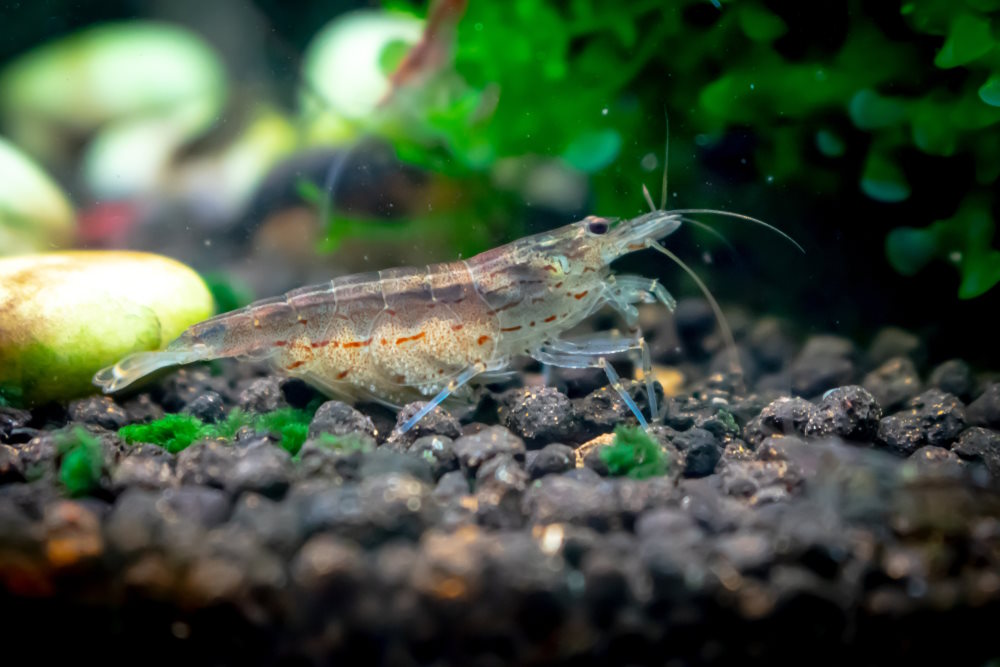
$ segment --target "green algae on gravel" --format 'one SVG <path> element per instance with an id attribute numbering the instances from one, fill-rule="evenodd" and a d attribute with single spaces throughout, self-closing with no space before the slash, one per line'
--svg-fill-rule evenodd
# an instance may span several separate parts
<path id="1" fill-rule="evenodd" d="M 285 408 L 262 414 L 249 413 L 238 409 L 233 410 L 223 421 L 215 424 L 208 424 L 191 415 L 171 414 L 147 424 L 135 424 L 120 428 L 119 435 L 128 443 L 148 443 L 160 446 L 172 453 L 179 453 L 198 440 L 211 439 L 232 440 L 241 428 L 249 427 L 256 432 L 270 433 L 280 437 L 280 445 L 292 455 L 296 455 L 308 436 L 308 427 L 315 411 L 311 406 L 305 409 Z"/>
<path id="2" fill-rule="evenodd" d="M 658 443 L 641 428 L 618 426 L 615 430 L 615 435 L 613 444 L 600 450 L 600 458 L 608 467 L 612 476 L 625 476 L 635 479 L 643 479 L 666 474 L 668 467 L 668 461 Z"/>
<path id="3" fill-rule="evenodd" d="M 87 494 L 99 486 L 103 463 L 100 441 L 81 427 L 76 427 L 71 432 L 59 434 L 56 439 L 56 446 L 62 456 L 59 472 L 59 479 L 70 496 L 79 496 Z"/>

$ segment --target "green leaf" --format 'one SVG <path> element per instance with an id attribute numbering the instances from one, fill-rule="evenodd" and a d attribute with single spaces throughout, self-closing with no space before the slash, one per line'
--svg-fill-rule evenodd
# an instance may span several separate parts
<path id="1" fill-rule="evenodd" d="M 600 170 L 613 162 L 618 155 L 623 141 L 616 130 L 608 129 L 584 134 L 576 138 L 567 148 L 563 154 L 563 159 L 575 168 L 586 173 L 592 173 Z"/>
<path id="2" fill-rule="evenodd" d="M 962 279 L 959 290 L 959 299 L 970 299 L 980 296 L 1000 282 L 1000 252 L 991 249 L 981 254 L 977 254 L 962 263 Z"/>
<path id="3" fill-rule="evenodd" d="M 858 129 L 872 130 L 895 126 L 901 123 L 906 118 L 906 107 L 898 100 L 882 96 L 872 90 L 866 89 L 858 92 L 853 96 L 848 106 L 848 111 L 852 121 Z"/>
<path id="4" fill-rule="evenodd" d="M 759 5 L 746 4 L 741 6 L 738 16 L 740 27 L 747 36 L 752 40 L 760 42 L 770 42 L 783 35 L 788 29 L 783 19 Z"/>
<path id="5" fill-rule="evenodd" d="M 996 72 L 979 88 L 978 95 L 983 102 L 994 107 L 1000 107 L 1000 72 Z"/>
<path id="6" fill-rule="evenodd" d="M 841 138 L 829 130 L 819 130 L 816 135 L 816 145 L 818 150 L 824 155 L 828 157 L 838 157 L 843 155 L 845 151 L 845 144 Z"/>
<path id="7" fill-rule="evenodd" d="M 889 262 L 896 271 L 905 276 L 915 275 L 934 259 L 938 253 L 938 242 L 936 234 L 930 229 L 917 229 L 910 227 L 899 227 L 890 231 L 886 240 L 886 251 Z"/>
<path id="8" fill-rule="evenodd" d="M 869 154 L 866 161 L 860 184 L 862 191 L 872 199 L 888 203 L 893 203 L 906 200 L 911 194 L 910 187 L 902 172 L 895 163 L 885 156 L 873 150 Z"/>
<path id="9" fill-rule="evenodd" d="M 952 22 L 945 42 L 934 61 L 936 66 L 944 69 L 956 67 L 969 63 L 983 56 L 992 49 L 994 42 L 989 21 L 975 15 L 964 13 L 958 15 Z"/>

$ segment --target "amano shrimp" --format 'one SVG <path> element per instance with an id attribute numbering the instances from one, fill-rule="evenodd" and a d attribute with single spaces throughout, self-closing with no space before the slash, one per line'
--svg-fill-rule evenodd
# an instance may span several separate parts
<path id="1" fill-rule="evenodd" d="M 557 368 L 603 368 L 611 384 L 644 428 L 649 424 L 607 359 L 611 355 L 628 353 L 640 355 L 652 420 L 659 416 L 648 347 L 638 327 L 636 303 L 659 303 L 672 312 L 677 302 L 657 279 L 612 273 L 610 263 L 629 253 L 650 248 L 667 254 L 693 276 L 718 312 L 716 303 L 694 273 L 658 242 L 676 231 L 689 213 L 712 213 L 742 218 L 771 227 L 760 221 L 724 211 L 692 210 L 654 211 L 625 220 L 591 216 L 555 230 L 525 237 L 465 260 L 413 268 L 398 268 L 341 277 L 322 284 L 300 288 L 193 325 L 162 351 L 138 352 L 95 374 L 94 382 L 109 394 L 163 367 L 227 357 L 268 361 L 286 373 L 348 400 L 367 397 L 395 406 L 424 397 L 432 397 L 401 428 L 405 432 L 446 398 L 467 394 L 471 380 L 505 370 L 515 356 L 522 354 Z M 629 335 L 599 333 L 571 340 L 562 335 L 605 305 L 617 311 L 628 325 Z"/>

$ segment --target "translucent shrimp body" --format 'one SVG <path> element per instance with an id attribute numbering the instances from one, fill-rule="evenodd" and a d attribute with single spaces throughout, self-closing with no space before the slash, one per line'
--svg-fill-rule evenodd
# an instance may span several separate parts
<path id="1" fill-rule="evenodd" d="M 427 395 L 435 397 L 403 427 L 407 429 L 435 405 L 464 388 L 477 375 L 506 368 L 514 355 L 525 354 L 545 363 L 566 367 L 603 367 L 644 426 L 646 422 L 604 358 L 611 353 L 641 351 L 648 371 L 648 353 L 641 337 L 597 337 L 573 342 L 560 335 L 606 304 L 618 310 L 632 326 L 637 318 L 634 303 L 660 301 L 672 309 L 674 300 L 656 281 L 640 277 L 611 275 L 610 262 L 629 252 L 646 248 L 679 228 L 681 218 L 672 212 L 656 211 L 625 221 L 591 217 L 549 232 L 523 238 L 466 260 L 414 268 L 399 268 L 343 277 L 324 284 L 301 288 L 207 320 L 191 327 L 163 351 L 136 353 L 97 373 L 93 381 L 107 393 L 118 391 L 159 368 L 218 358 L 266 359 L 289 375 L 298 376 L 329 393 L 348 398 L 371 397 L 395 406 Z M 656 410 L 650 381 L 651 409 Z"/>

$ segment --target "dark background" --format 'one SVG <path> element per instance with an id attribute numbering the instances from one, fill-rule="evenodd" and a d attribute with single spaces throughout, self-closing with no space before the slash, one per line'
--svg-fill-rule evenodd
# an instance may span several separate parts
<path id="1" fill-rule="evenodd" d="M 697 174 L 674 173 L 675 181 L 695 185 L 671 203 L 676 206 L 704 206 L 739 211 L 761 217 L 786 230 L 807 248 L 804 258 L 777 236 L 763 230 L 741 231 L 733 236 L 739 256 L 714 252 L 712 266 L 699 266 L 721 302 L 790 317 L 804 333 L 835 332 L 865 343 L 881 326 L 896 325 L 918 332 L 927 343 L 930 361 L 961 357 L 985 367 L 1000 367 L 995 321 L 1000 308 L 1000 288 L 970 301 L 957 298 L 958 275 L 954 268 L 937 262 L 912 278 L 896 274 L 885 258 L 886 232 L 899 225 L 921 226 L 952 216 L 973 182 L 974 166 L 969 156 L 932 157 L 915 150 L 904 152 L 902 164 L 913 193 L 904 203 L 884 204 L 867 198 L 856 185 L 870 138 L 852 129 L 843 114 L 826 121 L 843 129 L 847 149 L 839 164 L 845 175 L 834 188 L 818 192 L 792 183 L 767 184 L 752 159 L 747 160 L 761 134 L 751 127 L 733 127 L 712 148 L 693 148 Z M 63 0 L 34 0 L 0 5 L 0 64 L 35 46 L 84 26 L 111 19 L 159 17 L 185 24 L 206 37 L 221 53 L 235 79 L 266 87 L 279 99 L 293 105 L 300 54 L 316 30 L 336 14 L 369 2 L 281 2 L 277 0 L 194 2 L 190 0 L 78 2 Z M 778 48 L 790 58 L 839 48 L 853 12 L 861 11 L 887 35 L 911 40 L 932 59 L 942 40 L 930 36 L 914 37 L 904 24 L 896 2 L 780 2 L 767 3 L 790 27 Z M 662 269 L 660 257 L 629 259 L 630 268 L 677 277 L 677 295 L 696 293 L 679 272 Z M 680 234 L 670 244 L 681 257 L 697 258 L 702 251 L 698 235 Z M 713 9 L 708 2 L 684 16 L 693 24 L 710 20 Z M 960 84 L 961 71 L 931 72 L 938 82 Z M 659 59 L 640 74 L 640 80 L 658 81 Z M 672 138 L 683 137 L 692 130 L 681 120 L 671 124 Z M 819 157 L 815 147 L 806 147 L 802 156 L 803 170 Z M 650 110 L 649 123 L 662 125 L 662 110 Z M 729 234 L 739 223 L 720 223 L 719 228 Z M 994 200 L 993 215 L 1000 213 Z"/>

